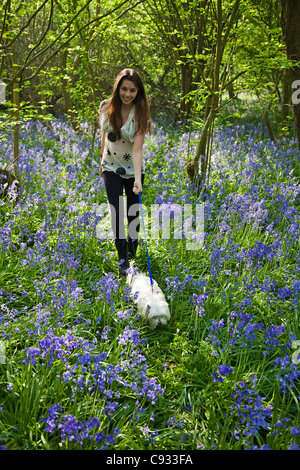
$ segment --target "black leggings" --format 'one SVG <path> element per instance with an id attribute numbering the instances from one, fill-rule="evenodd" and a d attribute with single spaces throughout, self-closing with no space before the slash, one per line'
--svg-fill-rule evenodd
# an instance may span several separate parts
<path id="1" fill-rule="evenodd" d="M 124 219 L 123 188 L 125 188 L 127 210 L 128 234 L 131 239 L 137 239 L 140 227 L 139 218 L 139 197 L 133 192 L 134 178 L 125 178 L 111 171 L 103 171 L 103 177 L 108 200 L 111 210 L 112 228 L 115 239 L 117 240 L 126 238 L 125 232 Z M 142 173 L 142 185 L 144 181 L 144 176 Z"/>

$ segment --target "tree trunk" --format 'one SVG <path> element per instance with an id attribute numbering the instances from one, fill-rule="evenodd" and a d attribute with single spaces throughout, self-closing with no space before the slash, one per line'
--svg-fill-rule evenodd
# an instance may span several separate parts
<path id="1" fill-rule="evenodd" d="M 61 59 L 61 87 L 66 113 L 70 120 L 71 124 L 76 133 L 79 129 L 78 124 L 76 118 L 76 113 L 74 109 L 73 102 L 70 93 L 68 89 L 68 83 L 69 79 L 67 73 L 67 65 L 68 49 L 66 49 L 62 52 Z"/>
<path id="2" fill-rule="evenodd" d="M 300 33 L 299 35 L 300 27 L 300 0 L 280 0 L 281 12 L 281 24 L 284 42 L 285 41 L 287 56 L 290 60 L 294 61 L 294 66 L 290 70 L 290 82 L 292 83 L 300 79 Z M 300 150 L 300 103 L 294 102 L 293 107 L 296 133 L 299 147 Z"/>
<path id="3" fill-rule="evenodd" d="M 288 70 L 284 69 L 283 73 L 282 82 L 282 94 L 281 117 L 281 123 L 280 136 L 282 136 L 287 135 L 289 126 L 288 119 L 290 113 L 290 109 L 291 105 L 290 106 L 291 98 L 291 88 L 290 75 Z"/>
<path id="4" fill-rule="evenodd" d="M 180 121 L 183 121 L 190 117 L 192 104 L 191 100 L 186 100 L 187 95 L 191 92 L 192 88 L 193 76 L 193 67 L 189 66 L 189 65 L 184 63 L 184 59 L 183 57 L 181 67 L 181 92 L 182 94 L 180 102 Z"/>
<path id="5" fill-rule="evenodd" d="M 206 107 L 204 123 L 192 165 L 189 169 L 190 171 L 189 176 L 198 188 L 205 187 L 207 176 L 210 172 L 210 166 L 211 148 L 213 136 L 213 131 L 215 119 L 219 109 L 222 89 L 222 85 L 220 82 L 220 78 L 223 55 L 226 44 L 239 8 L 240 1 L 236 0 L 227 17 L 227 21 L 225 20 L 224 5 L 221 0 L 217 0 L 215 13 L 216 17 L 216 41 L 214 50 L 212 52 L 213 56 L 212 65 L 208 78 L 211 85 L 206 101 Z M 198 174 L 200 160 L 200 177 Z"/>
<path id="6" fill-rule="evenodd" d="M 19 167 L 18 163 L 19 155 L 19 137 L 20 121 L 19 123 L 20 115 L 20 81 L 18 78 L 13 84 L 12 103 L 13 101 L 14 114 L 13 119 L 14 123 L 13 130 L 13 155 L 14 173 L 17 178 Z M 15 52 L 15 49 L 13 49 L 13 67 L 17 68 L 17 60 Z"/>
<path id="7" fill-rule="evenodd" d="M 196 182 L 199 165 L 199 160 L 201 160 L 201 171 L 200 178 L 198 182 L 199 186 L 204 185 L 206 177 L 209 157 L 208 147 L 208 139 L 211 135 L 211 131 L 216 116 L 219 98 L 220 69 L 224 48 L 222 42 L 222 32 L 223 28 L 222 21 L 222 1 L 218 0 L 216 13 L 217 17 L 217 27 L 216 50 L 214 61 L 214 66 L 211 71 L 211 77 L 212 87 L 211 94 L 207 97 L 205 122 L 199 140 L 194 159 L 195 171 L 194 179 Z"/>

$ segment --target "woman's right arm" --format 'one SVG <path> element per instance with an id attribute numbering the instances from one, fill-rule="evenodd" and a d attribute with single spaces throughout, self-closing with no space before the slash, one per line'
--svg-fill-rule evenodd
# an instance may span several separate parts
<path id="1" fill-rule="evenodd" d="M 101 143 L 101 147 L 100 162 L 100 173 L 102 177 L 102 160 L 104 151 L 105 141 L 105 131 L 103 130 Z"/>

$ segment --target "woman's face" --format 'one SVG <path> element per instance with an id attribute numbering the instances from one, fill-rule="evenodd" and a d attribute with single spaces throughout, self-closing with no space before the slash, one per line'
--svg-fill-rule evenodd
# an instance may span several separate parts
<path id="1" fill-rule="evenodd" d="M 122 102 L 124 104 L 127 106 L 131 104 L 132 104 L 136 97 L 138 92 L 138 89 L 136 85 L 132 81 L 127 79 L 123 79 L 120 86 L 119 91 L 119 95 Z"/>

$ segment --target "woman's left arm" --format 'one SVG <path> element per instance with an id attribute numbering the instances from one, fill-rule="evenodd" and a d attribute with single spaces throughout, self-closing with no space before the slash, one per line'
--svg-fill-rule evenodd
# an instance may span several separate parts
<path id="1" fill-rule="evenodd" d="M 135 179 L 134 184 L 133 191 L 136 195 L 143 191 L 142 190 L 142 183 L 141 179 L 142 169 L 142 162 L 143 156 L 142 152 L 145 135 L 145 133 L 138 133 L 135 138 L 133 148 L 132 159 L 134 171 L 134 177 Z"/>

